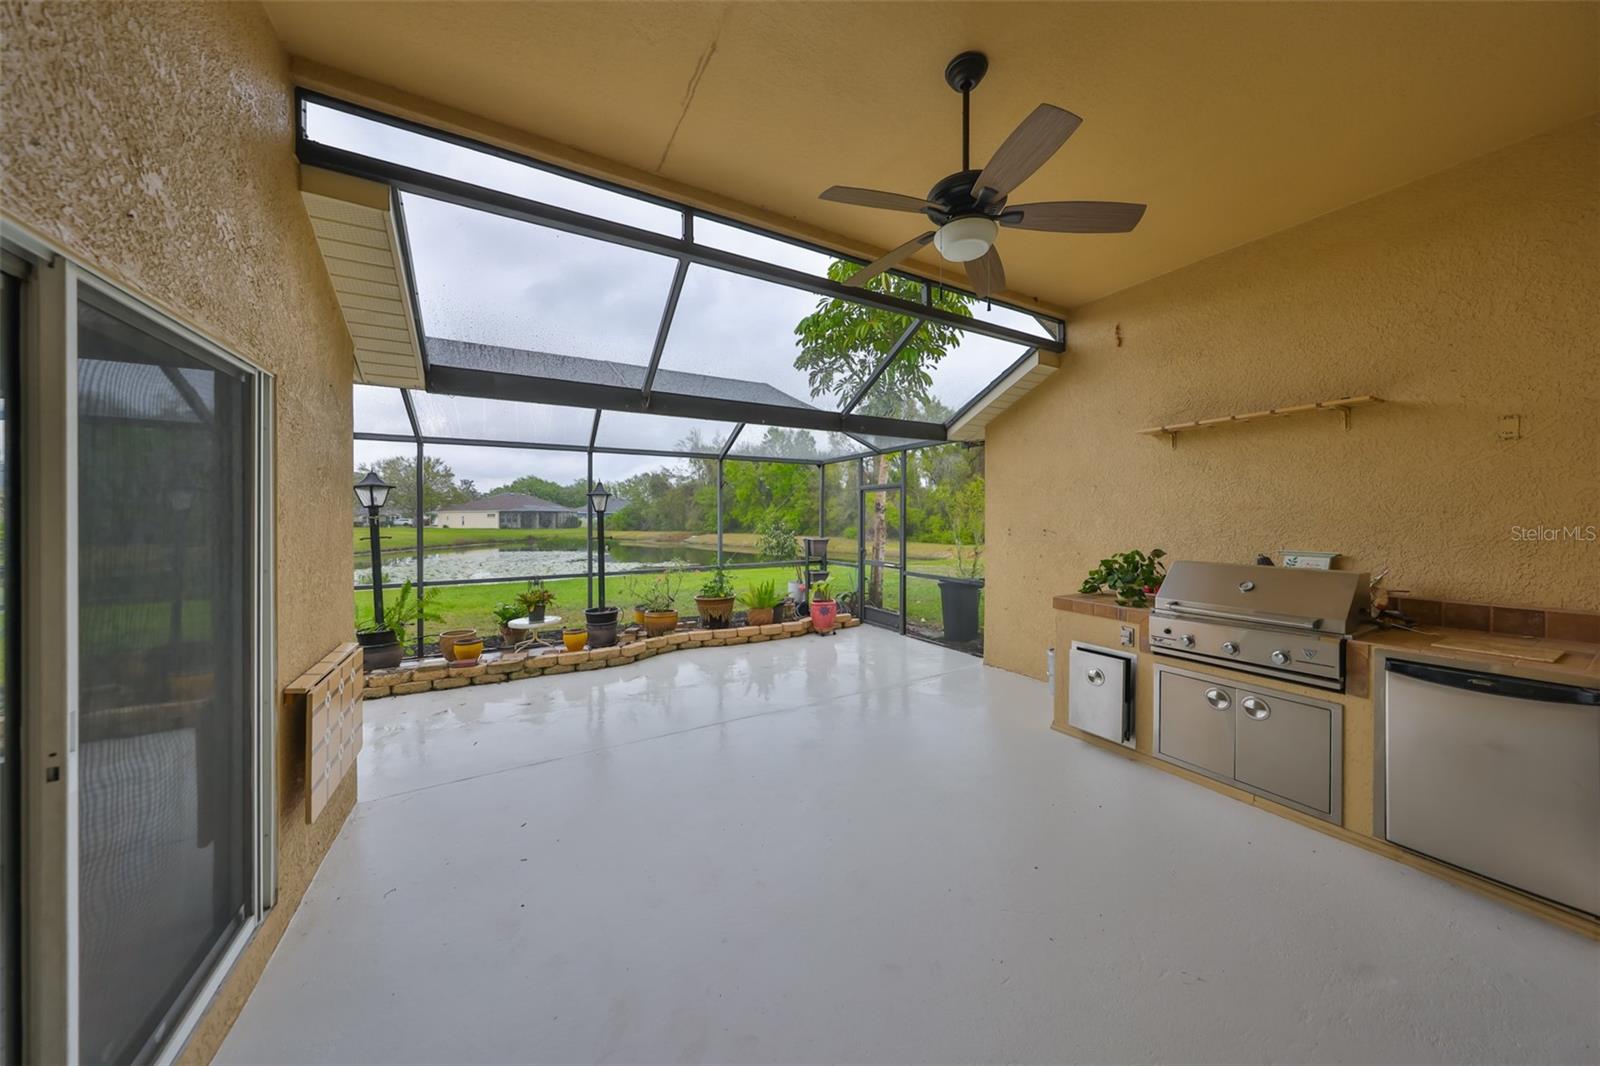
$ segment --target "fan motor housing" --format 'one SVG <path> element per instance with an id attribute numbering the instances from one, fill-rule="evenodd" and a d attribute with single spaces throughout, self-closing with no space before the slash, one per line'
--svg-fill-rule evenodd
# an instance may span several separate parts
<path id="1" fill-rule="evenodd" d="M 981 170 L 968 170 L 949 175 L 938 182 L 931 188 L 926 199 L 942 206 L 942 211 L 924 207 L 924 213 L 936 224 L 942 224 L 952 218 L 970 214 L 997 215 L 1006 202 L 1006 197 L 999 197 L 988 201 L 980 208 L 973 196 L 973 186 L 980 174 Z"/>

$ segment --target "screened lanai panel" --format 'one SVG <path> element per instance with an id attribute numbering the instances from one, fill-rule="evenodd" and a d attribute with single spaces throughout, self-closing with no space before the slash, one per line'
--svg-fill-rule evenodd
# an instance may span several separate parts
<path id="1" fill-rule="evenodd" d="M 412 435 L 413 429 L 405 410 L 400 390 L 396 388 L 357 384 L 353 385 L 353 425 L 355 432 Z"/>
<path id="2" fill-rule="evenodd" d="M 595 440 L 596 447 L 602 448 L 689 452 L 699 455 L 715 456 L 720 454 L 735 430 L 737 423 L 632 412 L 604 411 L 601 415 L 598 433 Z"/>
<path id="3" fill-rule="evenodd" d="M 421 433 L 426 437 L 500 441 L 537 444 L 588 447 L 595 412 L 591 409 L 419 392 L 411 392 Z"/>
<path id="4" fill-rule="evenodd" d="M 866 447 L 860 442 L 844 434 L 810 429 L 747 425 L 730 452 L 731 456 L 751 458 L 808 460 L 819 462 L 834 460 L 867 451 Z"/>
<path id="5" fill-rule="evenodd" d="M 986 301 L 974 300 L 970 308 L 972 317 L 985 322 L 1006 327 L 1038 337 L 1042 340 L 1052 339 L 1052 334 L 1032 315 L 1005 305 Z"/>
<path id="6" fill-rule="evenodd" d="M 671 258 L 410 194 L 402 198 L 422 321 L 428 338 L 442 338 L 642 368 L 649 362 L 676 265 Z"/>
<path id="7" fill-rule="evenodd" d="M 945 423 L 1029 350 L 1021 346 L 956 330 L 955 342 L 936 358 L 905 352 L 895 358 L 856 409 L 855 413 Z"/>
<path id="8" fill-rule="evenodd" d="M 672 208 L 481 150 L 307 100 L 305 104 L 305 133 L 309 140 L 477 185 L 675 237 L 681 235 L 681 213 Z"/>
<path id="9" fill-rule="evenodd" d="M 661 370 L 764 383 L 776 403 L 839 411 L 906 327 L 907 317 L 696 264 L 689 269 L 661 360 Z M 816 318 L 818 342 L 804 348 L 796 329 L 821 306 L 853 316 L 849 323 L 822 329 Z"/>
<path id="10" fill-rule="evenodd" d="M 694 220 L 694 239 L 695 243 L 731 252 L 821 277 L 827 276 L 829 266 L 836 257 L 797 244 L 697 214 Z"/>

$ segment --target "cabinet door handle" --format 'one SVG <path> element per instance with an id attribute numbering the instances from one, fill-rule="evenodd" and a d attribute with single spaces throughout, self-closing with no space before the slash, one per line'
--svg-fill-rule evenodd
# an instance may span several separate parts
<path id="1" fill-rule="evenodd" d="M 1099 686 L 1103 684 L 1105 680 L 1105 676 L 1102 670 L 1098 668 L 1089 668 L 1085 674 L 1086 678 L 1091 685 Z"/>
<path id="2" fill-rule="evenodd" d="M 1267 719 L 1270 715 L 1271 711 L 1270 705 L 1264 700 L 1250 695 L 1242 701 L 1241 705 L 1246 714 L 1252 719 L 1258 721 Z"/>
<path id="3" fill-rule="evenodd" d="M 1206 691 L 1205 697 L 1210 706 L 1218 710 L 1227 710 L 1231 705 L 1231 699 L 1225 691 L 1218 688 L 1211 688 Z"/>

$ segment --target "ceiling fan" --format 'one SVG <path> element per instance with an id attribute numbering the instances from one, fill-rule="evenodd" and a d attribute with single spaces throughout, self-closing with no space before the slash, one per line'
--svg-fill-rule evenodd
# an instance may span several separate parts
<path id="1" fill-rule="evenodd" d="M 900 245 L 854 274 L 845 284 L 859 287 L 932 242 L 944 259 L 962 264 L 976 294 L 985 298 L 1005 288 L 1004 270 L 994 245 L 1000 226 L 1061 233 L 1119 233 L 1131 231 L 1143 216 L 1147 205 L 1104 201 L 1058 201 L 1007 206 L 1007 196 L 1056 153 L 1081 124 L 1081 117 L 1049 104 L 1040 104 L 1006 139 L 981 171 L 970 169 L 969 150 L 970 94 L 987 72 L 988 62 L 984 53 L 967 51 L 953 58 L 944 71 L 945 82 L 962 96 L 962 170 L 937 181 L 925 198 L 855 187 L 832 186 L 820 194 L 821 199 L 848 204 L 924 214 L 938 227 Z"/>

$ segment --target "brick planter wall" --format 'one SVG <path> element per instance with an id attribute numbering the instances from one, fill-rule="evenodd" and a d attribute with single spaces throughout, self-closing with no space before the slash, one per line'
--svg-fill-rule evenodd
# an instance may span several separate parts
<path id="1" fill-rule="evenodd" d="M 803 635 L 812 631 L 809 617 L 788 622 L 720 629 L 682 629 L 660 636 L 650 638 L 629 630 L 619 635 L 619 644 L 606 648 L 569 652 L 559 648 L 485 654 L 473 665 L 451 664 L 441 657 L 410 662 L 394 669 L 371 671 L 365 676 L 366 699 L 504 682 L 519 679 L 620 666 L 661 654 L 692 648 L 764 642 Z M 859 626 L 860 620 L 844 613 L 837 616 L 836 629 Z"/>

